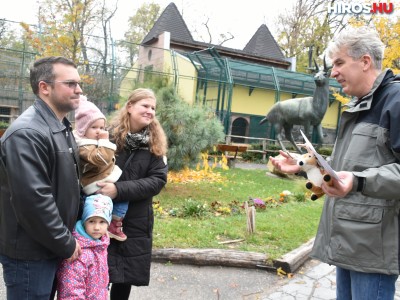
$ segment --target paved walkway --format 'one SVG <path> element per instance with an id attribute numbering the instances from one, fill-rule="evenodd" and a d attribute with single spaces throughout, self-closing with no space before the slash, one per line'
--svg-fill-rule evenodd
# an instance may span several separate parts
<path id="1" fill-rule="evenodd" d="M 336 299 L 336 272 L 334 266 L 330 266 L 324 263 L 321 263 L 315 260 L 310 260 L 305 264 L 305 268 L 302 268 L 292 279 L 288 280 L 274 292 L 265 297 L 259 298 L 265 300 L 321 300 Z M 400 298 L 400 279 L 396 283 L 396 293 L 394 299 L 399 300 Z"/>
<path id="2" fill-rule="evenodd" d="M 167 300 L 180 299 L 203 300 L 289 300 L 293 299 L 304 300 L 335 299 L 335 268 L 325 264 L 321 264 L 314 260 L 309 260 L 290 278 L 262 270 L 232 268 L 226 267 L 204 267 L 181 265 L 166 265 L 153 262 L 151 279 L 149 287 L 133 287 L 129 299 L 154 300 L 158 299 Z"/>
<path id="3" fill-rule="evenodd" d="M 310 260 L 305 265 L 305 266 L 295 273 L 294 277 L 290 279 L 286 279 L 284 283 L 276 291 L 260 299 L 267 300 L 284 300 L 290 300 L 294 299 L 299 300 L 317 300 L 321 299 L 325 300 L 332 299 L 336 299 L 336 278 L 335 267 L 320 263 L 314 260 Z"/>
<path id="4" fill-rule="evenodd" d="M 294 273 L 292 278 L 281 277 L 276 274 L 262 270 L 220 267 L 197 266 L 173 264 L 153 263 L 149 287 L 133 287 L 129 300 L 132 300 L 212 300 L 324 300 L 335 299 L 335 267 L 312 260 L 308 260 L 298 271 Z M 5 287 L 3 282 L 1 264 L 0 265 L 0 299 L 6 299 Z M 394 300 L 400 300 L 400 279 L 397 283 L 397 290 Z"/>
<path id="5" fill-rule="evenodd" d="M 243 269 L 224 267 L 204 267 L 181 265 L 167 265 L 153 262 L 151 279 L 149 287 L 133 287 L 129 299 L 154 300 L 174 300 L 181 299 L 204 300 L 323 300 L 336 299 L 336 276 L 335 267 L 313 260 L 308 260 L 291 278 L 285 277 L 280 277 L 276 274 L 260 270 Z M 398 281 L 395 299 L 400 300 L 400 281 Z"/>

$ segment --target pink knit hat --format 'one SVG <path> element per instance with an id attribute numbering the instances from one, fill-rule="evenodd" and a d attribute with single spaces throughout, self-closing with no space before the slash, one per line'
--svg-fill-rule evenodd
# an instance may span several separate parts
<path id="1" fill-rule="evenodd" d="M 95 104 L 87 100 L 87 97 L 81 95 L 80 100 L 79 107 L 75 111 L 75 126 L 76 132 L 79 137 L 84 137 L 86 131 L 90 126 L 93 122 L 99 119 L 107 120 L 105 116 Z"/>

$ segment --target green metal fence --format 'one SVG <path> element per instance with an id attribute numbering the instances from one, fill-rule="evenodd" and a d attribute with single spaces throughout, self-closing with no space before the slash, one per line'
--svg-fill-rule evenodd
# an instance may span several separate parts
<path id="1" fill-rule="evenodd" d="M 132 65 L 126 45 L 127 41 L 114 41 L 110 39 L 105 44 L 103 38 L 93 36 L 88 38 L 91 51 L 89 60 L 81 60 L 77 63 L 79 71 L 84 83 L 84 93 L 107 114 L 113 111 L 116 107 L 116 103 L 140 82 L 146 79 L 160 78 L 159 82 L 168 82 L 174 86 L 177 91 L 187 89 L 189 85 L 193 86 L 193 93 L 189 96 L 196 99 L 184 99 L 194 103 L 196 102 L 212 107 L 224 125 L 227 134 L 231 128 L 232 110 L 231 112 L 233 90 L 235 86 L 243 86 L 249 89 L 250 94 L 255 88 L 274 91 L 276 101 L 280 101 L 280 93 L 285 92 L 294 95 L 312 95 L 315 88 L 313 75 L 294 72 L 237 60 L 221 57 L 215 49 L 211 48 L 189 53 L 175 50 L 170 50 L 147 47 L 148 53 L 158 53 L 165 61 L 159 65 L 150 60 L 150 56 L 146 57 L 149 62 L 145 64 L 146 59 L 140 60 L 136 53 L 135 59 L 136 63 Z M 41 54 L 30 51 L 7 47 L 0 43 L 0 107 L 6 107 L 17 108 L 17 114 L 23 111 L 32 104 L 34 98 L 29 83 L 29 65 Z M 246 116 L 251 120 L 248 130 L 250 136 L 263 137 L 267 134 L 268 125 L 255 127 L 264 112 L 259 115 Z M 108 45 L 107 52 L 110 56 L 104 61 L 98 53 L 100 45 Z M 185 57 L 191 64 L 193 72 L 185 66 L 181 57 Z M 341 87 L 333 79 L 330 85 L 340 91 Z M 20 44 L 25 45 L 21 32 Z M 20 26 L 14 22 L 9 22 L 15 27 Z M 129 44 L 139 50 L 140 46 Z M 240 112 L 236 112 L 236 116 L 240 116 Z M 169 68 L 165 67 L 168 60 Z"/>

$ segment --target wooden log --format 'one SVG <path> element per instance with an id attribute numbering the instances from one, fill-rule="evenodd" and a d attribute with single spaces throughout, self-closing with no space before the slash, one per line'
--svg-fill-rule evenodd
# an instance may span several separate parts
<path id="1" fill-rule="evenodd" d="M 234 240 L 230 240 L 219 242 L 217 243 L 220 244 L 227 244 L 236 243 L 244 241 L 244 239 L 236 239 Z"/>
<path id="2" fill-rule="evenodd" d="M 313 238 L 304 244 L 300 247 L 284 255 L 279 259 L 273 261 L 273 266 L 278 269 L 280 267 L 284 271 L 287 273 L 292 273 L 296 271 L 299 267 L 303 265 L 305 261 L 309 259 L 309 253 L 311 252 L 315 238 Z"/>
<path id="3" fill-rule="evenodd" d="M 183 264 L 187 264 L 207 266 L 223 266 L 249 268 L 272 268 L 271 264 L 267 266 L 267 255 L 262 253 L 242 251 L 215 249 L 195 249 L 197 248 L 183 249 L 168 248 L 166 249 L 153 249 L 152 254 L 152 260 L 158 262 L 169 262 Z"/>
<path id="4" fill-rule="evenodd" d="M 245 207 L 247 223 L 247 231 L 249 234 L 253 234 L 255 231 L 255 215 L 256 213 L 255 208 L 254 206 L 250 206 L 248 205 L 248 201 L 245 201 Z"/>
<path id="5" fill-rule="evenodd" d="M 249 217 L 249 208 L 248 201 L 245 201 L 244 204 L 245 211 L 246 215 L 247 227 L 246 225 L 247 231 L 250 235 L 252 232 L 252 228 Z"/>
<path id="6" fill-rule="evenodd" d="M 252 206 L 248 209 L 250 209 L 250 213 L 252 228 L 252 232 L 253 234 L 256 230 L 256 210 L 254 206 Z"/>

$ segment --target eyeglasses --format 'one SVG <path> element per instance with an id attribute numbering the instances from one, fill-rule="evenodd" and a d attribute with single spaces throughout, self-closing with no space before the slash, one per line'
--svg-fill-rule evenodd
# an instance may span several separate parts
<path id="1" fill-rule="evenodd" d="M 70 88 L 74 90 L 76 89 L 79 84 L 80 89 L 81 88 L 83 87 L 83 83 L 82 82 L 70 81 L 66 80 L 68 81 L 44 81 L 47 83 L 61 83 L 66 85 Z"/>

